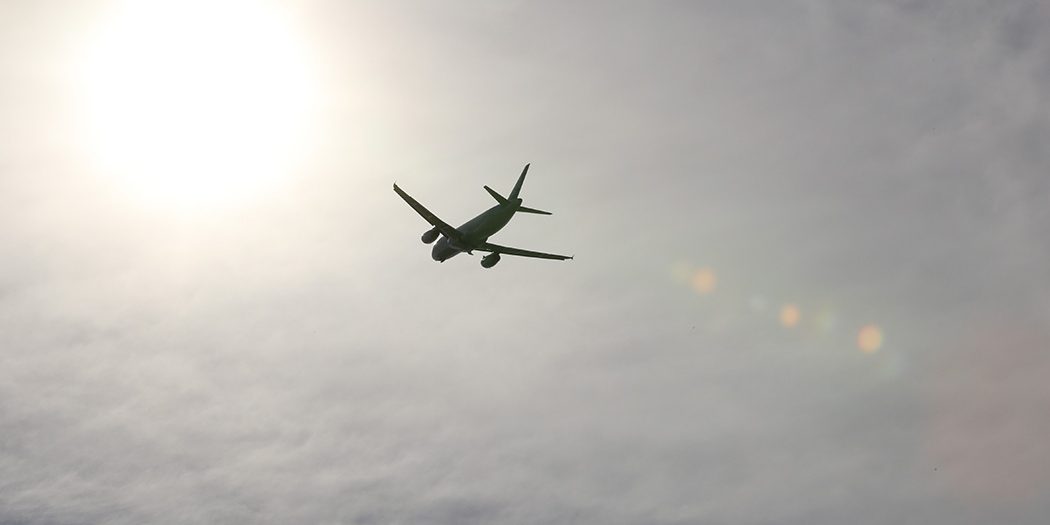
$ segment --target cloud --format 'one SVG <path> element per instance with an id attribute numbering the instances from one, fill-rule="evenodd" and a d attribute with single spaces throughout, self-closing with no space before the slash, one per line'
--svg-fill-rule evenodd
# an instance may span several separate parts
<path id="1" fill-rule="evenodd" d="M 279 196 L 211 216 L 172 217 L 130 201 L 102 175 L 86 168 L 60 100 L 77 89 L 65 75 L 69 49 L 44 37 L 90 31 L 95 5 L 56 22 L 29 4 L 5 6 L 4 21 L 38 31 L 2 32 L 21 52 L 0 54 L 6 76 L 0 130 L 19 146 L 0 151 L 0 521 L 17 523 L 266 522 L 370 523 L 585 522 L 592 523 L 1045 522 L 1045 401 L 1047 290 L 1046 136 L 1047 12 L 1040 4 L 879 2 L 861 5 L 810 1 L 640 5 L 504 3 L 475 9 L 410 3 L 373 6 L 320 2 L 299 6 L 325 79 L 325 131 L 312 160 Z M 416 239 L 426 226 L 388 190 L 393 178 L 452 223 L 490 204 L 480 185 L 507 186 L 528 161 L 534 162 L 523 196 L 555 216 L 516 218 L 497 242 L 578 255 L 570 264 L 506 259 L 490 272 L 465 255 L 438 265 Z M 674 263 L 715 272 L 718 286 L 703 296 L 672 275 Z M 856 349 L 857 329 L 874 322 L 883 330 L 882 346 L 869 354 Z M 800 308 L 799 324 L 788 330 L 775 316 L 789 302 Z"/>

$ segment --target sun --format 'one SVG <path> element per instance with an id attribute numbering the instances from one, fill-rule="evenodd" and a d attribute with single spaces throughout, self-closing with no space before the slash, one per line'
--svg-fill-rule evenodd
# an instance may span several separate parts
<path id="1" fill-rule="evenodd" d="M 301 41 L 280 13 L 261 2 L 242 0 L 123 1 L 102 25 L 81 66 L 89 148 L 105 172 L 116 176 L 121 188 L 153 204 L 195 209 L 231 204 L 273 188 L 299 161 L 308 142 L 308 129 L 316 92 Z"/>

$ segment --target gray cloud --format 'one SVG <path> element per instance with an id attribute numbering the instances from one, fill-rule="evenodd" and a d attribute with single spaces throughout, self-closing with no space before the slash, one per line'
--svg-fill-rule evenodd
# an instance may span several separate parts
<path id="1" fill-rule="evenodd" d="M 0 257 L 0 521 L 15 523 L 149 522 L 510 523 L 1043 523 L 1050 517 L 1046 403 L 1048 288 L 1048 68 L 1047 9 L 1037 2 L 859 2 L 568 3 L 564 4 L 306 3 L 294 8 L 326 83 L 321 139 L 297 179 L 263 202 L 207 217 L 172 217 L 130 201 L 86 165 L 72 130 L 77 90 L 66 74 L 75 42 L 102 15 L 98 5 L 50 10 L 27 2 L 0 7 L 0 94 Z M 394 179 L 453 223 L 488 204 L 480 186 L 508 187 L 521 164 L 534 164 L 524 195 L 529 204 L 556 211 L 552 218 L 520 217 L 499 236 L 504 243 L 577 253 L 571 264 L 508 260 L 489 272 L 462 258 L 434 265 L 416 239 L 424 225 L 388 189 Z M 700 296 L 673 269 L 712 267 L 719 279 L 715 293 Z M 886 342 L 870 356 L 855 349 L 856 330 L 869 322 L 882 326 Z M 804 319 L 795 331 L 777 325 L 777 308 L 798 303 Z"/>

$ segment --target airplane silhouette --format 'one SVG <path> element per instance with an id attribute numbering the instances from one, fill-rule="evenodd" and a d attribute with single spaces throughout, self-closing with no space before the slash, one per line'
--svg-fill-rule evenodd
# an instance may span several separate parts
<path id="1" fill-rule="evenodd" d="M 487 185 L 483 188 L 499 203 L 457 228 L 452 227 L 424 207 L 395 184 L 393 186 L 394 191 L 434 228 L 424 232 L 421 238 L 424 243 L 429 244 L 437 240 L 432 251 L 433 260 L 442 262 L 463 252 L 470 254 L 474 251 L 490 252 L 480 260 L 483 268 L 491 268 L 500 261 L 501 254 L 547 259 L 562 260 L 573 259 L 573 257 L 526 250 L 488 243 L 488 238 L 504 227 L 517 212 L 550 215 L 552 213 L 523 206 L 519 194 L 530 164 L 526 164 L 509 196 L 505 198 Z"/>

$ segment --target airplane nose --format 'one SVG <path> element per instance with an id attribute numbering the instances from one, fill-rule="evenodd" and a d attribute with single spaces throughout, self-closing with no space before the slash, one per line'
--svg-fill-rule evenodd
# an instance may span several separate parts
<path id="1" fill-rule="evenodd" d="M 443 237 L 436 242 L 435 242 L 432 251 L 432 257 L 434 261 L 442 262 L 455 255 L 457 252 L 449 247 L 447 238 Z"/>

